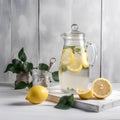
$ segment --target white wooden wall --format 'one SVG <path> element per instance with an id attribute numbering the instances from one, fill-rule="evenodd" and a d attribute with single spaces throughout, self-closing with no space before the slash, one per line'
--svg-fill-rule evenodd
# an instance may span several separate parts
<path id="1" fill-rule="evenodd" d="M 11 1 L 9 0 L 0 0 L 0 81 L 8 81 L 9 79 L 9 74 L 7 73 L 5 74 L 3 73 L 8 62 L 10 61 L 11 57 L 11 19 L 10 21 L 11 17 Z"/>
<path id="2" fill-rule="evenodd" d="M 41 16 L 40 17 L 40 42 L 40 57 L 44 59 L 42 60 L 48 62 L 49 59 L 45 59 L 54 56 L 57 58 L 58 63 L 59 63 L 61 52 L 63 45 L 63 40 L 59 38 L 61 33 L 70 31 L 71 27 L 71 24 L 75 23 L 79 25 L 81 31 L 85 33 L 86 33 L 86 40 L 89 41 L 93 42 L 96 44 L 98 53 L 98 58 L 94 67 L 92 68 L 91 69 L 90 74 L 91 80 L 95 79 L 95 78 L 99 77 L 100 71 L 100 25 L 101 5 L 101 1 L 99 0 L 50 0 L 41 0 L 40 5 Z M 56 67 L 57 68 L 59 64 L 57 64 Z"/>
<path id="3" fill-rule="evenodd" d="M 14 82 L 15 80 L 15 79 L 11 73 L 8 73 L 4 74 L 3 72 L 5 69 L 8 63 L 9 62 L 10 62 L 12 58 L 16 58 L 17 56 L 18 51 L 23 47 L 24 47 L 29 61 L 33 62 L 35 66 L 38 64 L 39 55 L 38 54 L 38 31 L 38 0 L 0 0 L 0 81 L 4 81 L 5 82 L 9 81 L 10 82 Z"/>
<path id="4" fill-rule="evenodd" d="M 28 60 L 34 63 L 36 67 L 40 61 L 44 62 L 49 63 L 49 59 L 53 56 L 57 58 L 57 62 L 54 69 L 56 70 L 58 69 L 59 61 L 63 44 L 63 40 L 59 37 L 61 33 L 69 31 L 71 24 L 75 23 L 79 25 L 82 32 L 86 33 L 86 40 L 96 43 L 98 56 L 95 66 L 91 69 L 90 74 L 91 80 L 92 80 L 100 76 L 100 46 L 101 41 L 100 37 L 101 9 L 101 0 L 0 0 L 0 82 L 14 82 L 15 80 L 13 74 L 9 73 L 3 73 L 8 63 L 13 58 L 17 57 L 17 54 L 21 47 L 24 47 L 26 52 L 29 59 Z M 120 67 L 119 63 L 120 59 L 119 55 L 120 41 L 119 43 L 120 35 L 119 33 L 120 29 L 120 10 L 119 6 L 120 2 L 119 0 L 103 0 L 103 22 L 102 51 L 103 55 L 102 60 L 102 76 L 107 78 L 114 82 L 120 82 L 119 75 Z"/>
<path id="5" fill-rule="evenodd" d="M 119 78 L 120 72 L 120 0 L 104 0 L 103 5 L 103 45 L 102 43 L 103 47 L 103 55 L 102 72 L 103 76 L 104 76 L 109 79 L 113 82 L 120 82 L 120 76 Z"/>

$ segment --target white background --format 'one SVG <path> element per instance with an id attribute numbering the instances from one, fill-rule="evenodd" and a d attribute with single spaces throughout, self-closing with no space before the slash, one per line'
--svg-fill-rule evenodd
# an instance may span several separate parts
<path id="1" fill-rule="evenodd" d="M 59 63 L 60 56 L 63 44 L 63 40 L 59 37 L 61 33 L 69 31 L 71 24 L 75 23 L 80 26 L 80 30 L 86 34 L 86 40 L 93 42 L 96 44 L 98 54 L 98 58 L 94 67 L 91 69 L 90 73 L 91 81 L 100 76 L 100 53 L 101 41 L 100 37 L 101 9 L 101 0 L 0 0 L 0 82 L 14 82 L 15 80 L 13 74 L 9 73 L 3 73 L 7 65 L 11 60 L 13 58 L 17 57 L 17 54 L 21 47 L 24 47 L 29 61 L 33 62 L 36 67 L 40 61 L 44 61 L 44 62 L 48 63 L 50 58 L 54 56 L 57 58 L 57 62 L 55 68 L 57 70 Z M 120 21 L 119 23 L 120 15 L 120 0 L 103 0 L 103 22 L 102 26 L 103 30 L 102 35 L 102 57 L 102 77 L 108 78 L 111 82 L 120 82 L 119 75 L 120 68 L 119 61 L 120 63 L 119 51 L 120 45 L 119 41 L 120 37 Z"/>

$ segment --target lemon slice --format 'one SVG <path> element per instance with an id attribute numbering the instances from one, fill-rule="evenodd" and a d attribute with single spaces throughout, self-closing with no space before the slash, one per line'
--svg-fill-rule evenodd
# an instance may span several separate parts
<path id="1" fill-rule="evenodd" d="M 64 65 L 71 65 L 69 64 L 73 63 L 74 59 L 74 55 L 71 49 L 64 49 L 62 52 L 61 63 Z"/>
<path id="2" fill-rule="evenodd" d="M 75 91 L 77 92 L 77 93 L 81 99 L 89 99 L 93 97 L 93 94 L 92 90 L 86 89 L 79 89 Z"/>
<path id="3" fill-rule="evenodd" d="M 59 73 L 62 74 L 62 65 L 60 65 L 59 69 Z"/>
<path id="4" fill-rule="evenodd" d="M 110 81 L 104 78 L 97 78 L 97 79 L 93 81 L 92 88 L 93 93 L 96 98 L 98 98 L 102 99 L 107 97 L 111 94 L 112 90 L 112 86 L 110 82 Z"/>
<path id="5" fill-rule="evenodd" d="M 80 72 L 82 70 L 82 66 L 81 61 L 77 58 L 75 58 L 73 63 L 67 66 L 67 69 L 72 72 Z"/>
<path id="6" fill-rule="evenodd" d="M 80 57 L 81 61 L 82 64 L 84 68 L 88 68 L 89 66 L 88 60 L 88 56 L 86 52 L 83 52 Z"/>

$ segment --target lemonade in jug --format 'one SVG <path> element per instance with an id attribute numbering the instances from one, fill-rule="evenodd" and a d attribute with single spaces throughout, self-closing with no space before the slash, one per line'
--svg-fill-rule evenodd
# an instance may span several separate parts
<path id="1" fill-rule="evenodd" d="M 95 45 L 91 43 L 85 41 L 85 34 L 80 32 L 77 24 L 73 24 L 71 27 L 72 31 L 68 33 L 64 33 L 60 36 L 64 39 L 64 44 L 61 57 L 59 69 L 59 77 L 61 89 L 66 92 L 73 91 L 77 89 L 86 89 L 88 88 L 89 78 L 89 72 L 90 66 L 94 64 L 96 56 L 96 54 Z M 91 64 L 89 62 L 88 56 L 87 49 L 90 45 L 91 46 L 93 51 L 94 57 Z"/>

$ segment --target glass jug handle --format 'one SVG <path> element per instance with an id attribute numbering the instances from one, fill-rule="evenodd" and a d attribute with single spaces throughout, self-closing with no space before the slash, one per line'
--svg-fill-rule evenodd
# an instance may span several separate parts
<path id="1" fill-rule="evenodd" d="M 90 46 L 91 46 L 93 52 L 93 56 L 92 61 L 90 64 L 90 66 L 92 66 L 93 67 L 96 61 L 97 57 L 96 45 L 95 44 L 91 42 L 87 42 L 87 47 Z"/>

